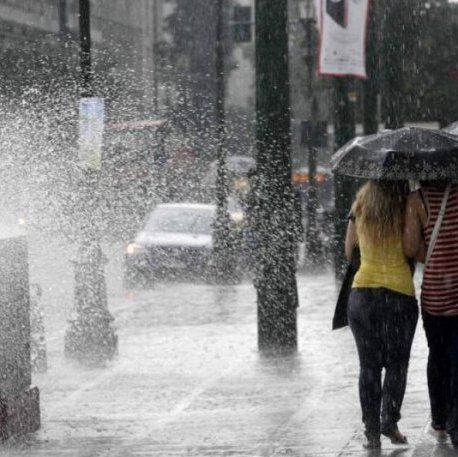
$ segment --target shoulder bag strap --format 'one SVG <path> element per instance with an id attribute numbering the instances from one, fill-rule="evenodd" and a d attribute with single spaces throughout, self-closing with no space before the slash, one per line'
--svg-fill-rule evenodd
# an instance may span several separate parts
<path id="1" fill-rule="evenodd" d="M 448 183 L 447 187 L 446 187 L 437 219 L 431 236 L 425 261 L 425 265 L 427 264 L 430 258 L 435 246 L 439 231 L 443 218 L 445 211 L 446 205 L 452 184 Z"/>

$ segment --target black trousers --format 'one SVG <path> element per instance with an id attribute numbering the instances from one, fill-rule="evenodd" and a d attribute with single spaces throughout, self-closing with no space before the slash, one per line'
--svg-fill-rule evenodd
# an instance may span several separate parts
<path id="1" fill-rule="evenodd" d="M 422 313 L 424 327 L 429 348 L 427 371 L 428 385 L 431 409 L 432 423 L 433 427 L 447 430 L 456 434 L 458 430 L 458 316 L 433 316 L 424 311 Z"/>
<path id="2" fill-rule="evenodd" d="M 405 392 L 410 352 L 418 318 L 418 308 L 416 299 L 384 288 L 361 288 L 352 290 L 349 298 L 348 315 L 349 324 L 355 339 L 360 362 L 359 392 L 362 411 L 362 418 L 368 437 L 379 437 L 381 432 L 388 433 L 395 429 L 401 416 L 400 411 Z M 385 376 L 382 385 L 382 371 L 385 367 Z"/>

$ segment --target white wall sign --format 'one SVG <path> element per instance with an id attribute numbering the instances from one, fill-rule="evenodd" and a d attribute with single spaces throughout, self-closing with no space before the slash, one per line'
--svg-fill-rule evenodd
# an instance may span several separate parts
<path id="1" fill-rule="evenodd" d="M 79 158 L 81 165 L 85 168 L 89 168 L 97 170 L 101 170 L 102 160 L 103 132 L 104 124 L 104 99 L 97 97 L 89 97 L 80 99 L 79 112 Z"/>
<path id="2" fill-rule="evenodd" d="M 340 76 L 349 75 L 366 78 L 365 59 L 365 46 L 369 0 L 320 0 L 319 9 L 320 35 L 319 66 L 318 72 L 322 75 Z"/>

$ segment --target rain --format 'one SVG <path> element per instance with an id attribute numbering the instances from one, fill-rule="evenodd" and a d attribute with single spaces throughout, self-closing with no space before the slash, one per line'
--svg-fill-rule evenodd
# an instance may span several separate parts
<path id="1" fill-rule="evenodd" d="M 5 456 L 454 456 L 458 446 L 458 388 L 440 367 L 434 372 L 435 337 L 432 326 L 440 318 L 450 322 L 458 315 L 458 308 L 441 297 L 453 296 L 458 276 L 453 263 L 458 261 L 455 214 L 458 214 L 458 0 L 0 0 L 0 454 Z M 370 202 L 370 188 L 389 196 L 392 208 L 372 200 L 376 221 L 395 230 L 393 238 L 385 237 L 386 226 L 364 239 L 362 207 Z M 364 377 L 376 365 L 381 383 L 393 376 L 392 365 L 409 366 L 406 374 L 399 368 L 390 384 L 367 403 Z M 374 308 L 384 301 L 381 323 L 362 336 L 357 332 L 370 320 L 365 310 L 355 319 L 358 292 Z M 458 325 L 449 341 L 435 353 L 452 371 L 457 363 L 436 353 L 458 353 Z M 401 302 L 412 315 L 389 319 Z M 445 397 L 433 392 L 432 386 L 439 377 Z M 434 397 L 445 403 L 443 411 L 434 406 Z M 369 282 L 367 273 L 382 265 Z"/>

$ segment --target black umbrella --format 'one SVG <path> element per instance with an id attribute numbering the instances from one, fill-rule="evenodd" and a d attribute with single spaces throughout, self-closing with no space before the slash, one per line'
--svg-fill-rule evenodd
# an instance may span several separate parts
<path id="1" fill-rule="evenodd" d="M 249 156 L 237 155 L 227 156 L 226 163 L 227 171 L 235 174 L 246 175 L 249 171 L 251 169 L 256 167 L 256 163 L 255 159 Z"/>
<path id="2" fill-rule="evenodd" d="M 448 125 L 442 129 L 443 131 L 456 135 L 458 135 L 458 121 L 456 121 L 451 124 Z"/>
<path id="3" fill-rule="evenodd" d="M 337 174 L 368 179 L 376 179 L 399 180 L 403 179 L 422 180 L 458 179 L 458 137 L 444 131 L 411 127 L 406 127 L 361 137 L 357 137 L 349 142 L 337 151 L 331 158 L 332 171 Z"/>

